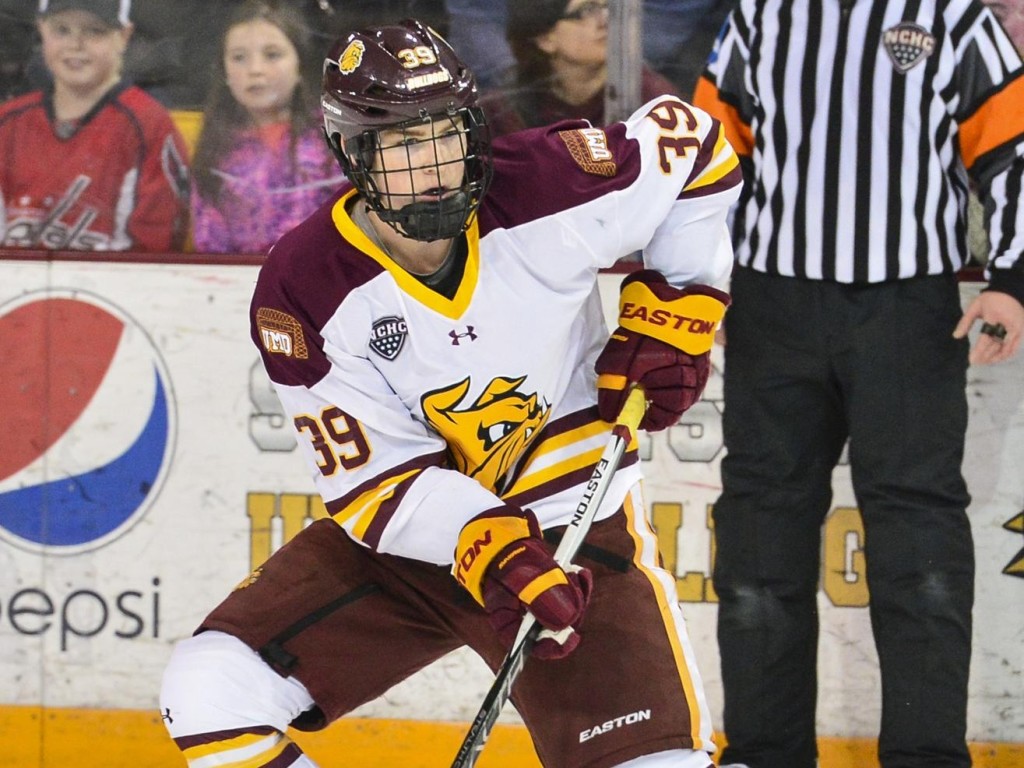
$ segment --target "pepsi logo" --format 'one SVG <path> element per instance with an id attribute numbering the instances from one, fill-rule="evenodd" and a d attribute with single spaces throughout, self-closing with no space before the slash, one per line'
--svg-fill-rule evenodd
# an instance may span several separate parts
<path id="1" fill-rule="evenodd" d="M 97 296 L 81 291 L 49 291 L 28 293 L 0 308 L 0 445 L 0 537 L 21 548 L 54 554 L 73 554 L 98 548 L 121 536 L 142 518 L 157 496 L 173 455 L 175 425 L 172 392 L 165 364 L 148 334 L 125 312 Z"/>

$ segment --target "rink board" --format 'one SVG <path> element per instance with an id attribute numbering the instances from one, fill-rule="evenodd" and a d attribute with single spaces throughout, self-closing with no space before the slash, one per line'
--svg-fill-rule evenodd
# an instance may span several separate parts
<path id="1" fill-rule="evenodd" d="M 253 264 L 0 260 L 0 391 L 10 396 L 0 408 L 0 741 L 34 767 L 65 747 L 90 751 L 76 723 L 100 722 L 101 743 L 116 743 L 121 723 L 139 744 L 160 743 L 160 728 L 152 728 L 160 676 L 174 640 L 187 635 L 214 603 L 322 509 L 248 337 L 247 309 L 257 269 Z M 1018 750 L 1024 723 L 1024 355 L 1006 365 L 970 370 L 970 424 L 965 472 L 973 498 L 970 512 L 978 564 L 968 737 L 982 749 Z M 642 441 L 649 507 L 668 565 L 673 568 L 714 715 L 721 714 L 709 511 L 720 488 L 718 468 L 722 457 L 720 356 L 705 398 L 676 427 Z M 856 750 L 877 731 L 880 691 L 866 605 L 862 535 L 846 465 L 836 469 L 833 510 L 826 524 L 822 560 L 819 730 L 825 749 Z M 491 677 L 481 661 L 457 652 L 361 709 L 334 730 L 348 749 L 383 722 L 424 739 L 457 737 L 485 694 Z M 613 307 L 618 275 L 601 277 L 607 305 Z M 515 741 L 518 720 L 511 710 L 502 717 Z M 396 748 L 391 727 L 383 739 L 364 738 Z M 26 712 L 35 714 L 39 727 L 27 727 Z M 968 283 L 964 300 L 979 288 Z M 848 761 L 823 765 L 865 765 Z"/>
<path id="2" fill-rule="evenodd" d="M 74 710 L 9 707 L 0 709 L 0 741 L 7 746 L 5 765 L 11 768 L 115 768 L 179 768 L 185 763 L 161 725 L 159 714 L 134 710 Z M 358 766 L 362 768 L 439 768 L 450 764 L 466 733 L 467 724 L 434 721 L 346 718 L 317 734 L 289 732 L 291 737 L 324 768 L 335 766 Z M 494 730 L 479 761 L 478 768 L 541 768 L 525 728 L 516 724 L 498 724 Z M 822 768 L 877 768 L 876 741 L 866 738 L 819 737 L 819 761 Z M 1024 743 L 970 743 L 974 768 L 1019 768 L 1024 765 Z"/>

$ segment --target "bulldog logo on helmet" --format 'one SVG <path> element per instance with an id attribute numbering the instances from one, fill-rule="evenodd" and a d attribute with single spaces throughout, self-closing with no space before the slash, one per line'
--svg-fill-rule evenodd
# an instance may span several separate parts
<path id="1" fill-rule="evenodd" d="M 351 74 L 361 65 L 365 51 L 365 44 L 360 40 L 353 40 L 346 48 L 339 59 L 339 71 L 343 74 Z"/>

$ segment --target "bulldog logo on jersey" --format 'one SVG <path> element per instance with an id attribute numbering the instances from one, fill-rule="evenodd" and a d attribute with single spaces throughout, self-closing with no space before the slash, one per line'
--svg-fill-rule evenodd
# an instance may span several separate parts
<path id="1" fill-rule="evenodd" d="M 936 39 L 928 30 L 915 23 L 905 21 L 883 32 L 882 44 L 892 63 L 897 72 L 904 74 L 925 59 L 934 51 Z"/>
<path id="2" fill-rule="evenodd" d="M 486 488 L 497 491 L 501 483 L 545 425 L 550 414 L 550 405 L 538 402 L 536 393 L 527 395 L 518 389 L 526 377 L 510 378 L 498 377 L 489 382 L 475 402 L 462 409 L 458 409 L 470 388 L 470 378 L 448 387 L 426 393 L 421 399 L 421 406 L 430 425 L 446 440 L 450 456 L 457 470 L 481 483 Z"/>
<path id="3" fill-rule="evenodd" d="M 395 360 L 403 348 L 408 332 L 406 321 L 402 317 L 394 316 L 388 316 L 377 320 L 373 323 L 369 343 L 370 348 L 379 355 L 390 361 Z"/>

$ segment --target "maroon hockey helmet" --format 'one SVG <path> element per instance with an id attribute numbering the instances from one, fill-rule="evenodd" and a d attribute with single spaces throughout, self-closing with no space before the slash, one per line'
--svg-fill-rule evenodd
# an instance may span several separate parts
<path id="1" fill-rule="evenodd" d="M 477 105 L 478 91 L 474 75 L 441 36 L 417 20 L 405 20 L 393 25 L 368 28 L 342 37 L 332 47 L 324 63 L 321 100 L 327 140 L 343 170 L 379 217 L 406 237 L 427 241 L 455 237 L 467 228 L 486 191 L 491 175 L 489 134 L 482 111 Z M 407 146 L 458 136 L 463 151 L 456 160 L 440 160 L 441 152 L 429 153 L 431 166 L 439 172 L 442 165 L 456 162 L 464 164 L 461 185 L 456 189 L 432 190 L 430 194 L 392 194 L 388 179 L 397 173 L 413 174 L 426 166 L 414 164 L 409 151 L 407 166 L 395 169 L 383 168 L 382 131 L 402 131 L 403 139 L 395 143 Z M 438 125 L 429 138 L 405 136 L 407 129 L 433 123 Z"/>

